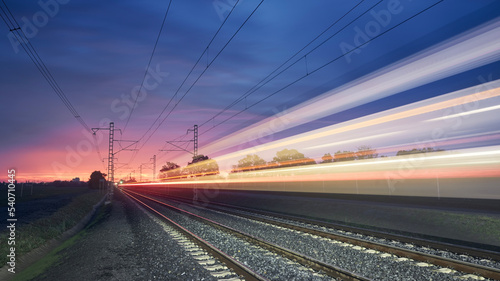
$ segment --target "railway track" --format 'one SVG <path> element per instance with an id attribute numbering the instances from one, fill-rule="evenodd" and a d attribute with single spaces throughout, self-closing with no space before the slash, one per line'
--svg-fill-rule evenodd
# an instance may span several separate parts
<path id="1" fill-rule="evenodd" d="M 444 272 L 448 272 L 459 271 L 467 274 L 461 274 L 463 278 L 471 277 L 472 278 L 479 278 L 483 277 L 496 280 L 500 280 L 500 270 L 498 269 L 462 261 L 420 252 L 412 250 L 379 243 L 341 234 L 328 232 L 317 228 L 323 228 L 325 226 L 313 228 L 302 225 L 298 225 L 288 221 L 284 221 L 283 217 L 278 219 L 269 217 L 271 214 L 249 214 L 247 209 L 244 213 L 241 209 L 237 211 L 226 208 L 222 209 L 219 207 L 209 206 L 210 209 L 228 214 L 234 216 L 242 217 L 251 220 L 281 228 L 308 234 L 319 239 L 329 239 L 333 241 L 338 241 L 344 245 L 357 249 L 368 249 L 365 251 L 375 251 L 398 257 L 398 259 L 410 259 L 415 261 L 420 266 L 426 266 L 435 265 L 441 268 L 435 271 Z M 181 204 L 188 204 L 185 200 Z M 286 219 L 291 220 L 288 216 Z M 488 253 L 481 253 L 485 255 Z"/>
<path id="2" fill-rule="evenodd" d="M 221 251 L 203 239 L 172 220 L 157 210 L 141 200 L 127 192 L 123 192 L 136 202 L 151 212 L 156 214 L 169 224 L 173 228 L 165 227 L 165 229 L 170 236 L 174 239 L 202 265 L 208 270 L 213 271 L 217 269 L 223 269 L 213 273 L 213 276 L 218 277 L 225 277 L 236 274 L 239 277 L 225 278 L 225 280 L 242 280 L 238 278 L 241 277 L 245 280 L 259 281 L 268 280 L 253 271 L 230 256 Z M 213 258 L 217 259 L 226 265 L 228 270 L 216 262 Z M 233 272 L 227 271 L 232 270 Z"/>
<path id="3" fill-rule="evenodd" d="M 371 280 L 348 271 L 322 262 L 279 246 L 211 220 L 175 207 L 150 197 L 133 192 L 124 191 L 125 194 L 152 212 L 156 214 L 168 222 L 184 235 L 190 238 L 185 238 L 197 244 L 197 246 L 205 250 L 211 255 L 222 261 L 228 267 L 245 280 L 268 280 L 268 279 L 245 265 L 237 259 L 227 254 L 199 236 L 190 231 L 165 215 L 160 211 L 137 197 L 140 196 L 150 201 L 181 213 L 187 215 L 211 226 L 222 230 L 240 238 L 243 241 L 247 241 L 252 244 L 277 254 L 289 260 L 288 264 L 298 267 L 298 270 L 314 272 L 312 276 L 317 276 L 319 280 L 355 280 L 364 281 Z M 227 280 L 239 280 L 235 278 Z M 320 278 L 323 276 L 328 278 Z"/>
<path id="4" fill-rule="evenodd" d="M 437 237 L 433 239 L 429 239 L 400 235 L 381 230 L 374 230 L 344 225 L 345 224 L 334 223 L 294 216 L 248 208 L 216 202 L 209 202 L 206 207 L 216 210 L 223 210 L 237 214 L 234 210 L 240 211 L 244 213 L 251 213 L 273 218 L 282 219 L 288 221 L 293 221 L 309 225 L 313 225 L 335 229 L 348 233 L 354 233 L 372 237 L 379 238 L 407 243 L 422 247 L 427 247 L 439 250 L 451 252 L 461 255 L 466 255 L 473 256 L 478 258 L 494 260 L 500 261 L 500 252 L 484 249 L 489 245 L 481 245 L 483 248 L 461 245 L 462 241 L 449 241 L 437 242 L 444 239 Z M 182 201 L 183 203 L 193 202 L 180 197 L 173 197 L 173 199 Z"/>
<path id="5" fill-rule="evenodd" d="M 210 205 L 203 207 L 253 220 L 275 225 L 339 241 L 346 243 L 371 249 L 423 262 L 426 262 L 441 266 L 445 268 L 450 268 L 467 273 L 477 275 L 496 280 L 500 280 L 500 269 L 480 265 L 445 257 L 416 251 L 395 246 L 388 245 L 342 234 L 328 232 L 305 226 L 304 225 L 314 226 L 318 228 L 326 227 L 340 229 L 342 232 L 351 234 L 356 233 L 373 237 L 382 238 L 386 240 L 396 240 L 403 243 L 424 247 L 431 247 L 439 250 L 443 252 L 452 252 L 461 255 L 473 256 L 484 259 L 500 261 L 500 253 L 445 243 L 407 237 L 386 233 L 378 232 L 326 223 L 308 219 L 300 218 L 262 211 L 216 203 L 210 203 Z M 189 204 L 189 201 L 180 199 L 185 204 Z M 212 205 L 222 206 L 226 208 L 217 208 Z M 301 225 L 294 224 L 294 221 L 299 222 Z M 275 219 L 278 218 L 285 220 L 285 221 Z M 255 215 L 250 213 L 260 214 Z"/>

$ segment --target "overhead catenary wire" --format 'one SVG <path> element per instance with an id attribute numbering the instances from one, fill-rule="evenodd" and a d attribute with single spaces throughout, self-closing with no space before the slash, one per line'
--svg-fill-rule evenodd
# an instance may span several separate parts
<path id="1" fill-rule="evenodd" d="M 213 124 L 211 128 L 200 134 L 200 136 L 217 127 L 247 110 L 256 105 L 255 103 L 249 106 L 246 103 L 246 98 L 268 83 L 276 78 L 288 69 L 300 61 L 309 54 L 331 39 L 340 32 L 374 8 L 384 0 L 380 0 L 348 23 L 339 30 L 320 43 L 311 50 L 277 74 L 272 77 L 271 76 L 284 66 L 318 39 L 322 36 L 329 30 L 335 26 L 343 19 L 351 13 L 366 0 L 361 0 L 316 36 L 303 47 L 286 60 L 280 65 L 241 96 L 230 104 L 200 125 L 199 128 L 207 124 L 211 121 L 216 121 L 214 119 L 244 99 L 245 101 L 245 105 L 244 109 L 236 113 L 228 118 L 217 124 Z M 278 92 L 313 73 L 308 70 L 306 76 L 302 77 L 281 89 Z M 272 95 L 276 94 L 277 93 L 272 93 Z"/>
<path id="2" fill-rule="evenodd" d="M 361 0 L 336 20 L 298 51 L 256 84 L 244 94 L 223 109 L 214 116 L 198 126 L 201 127 L 207 124 L 211 121 L 215 121 L 215 118 L 242 100 L 246 100 L 247 97 L 283 73 L 288 69 L 300 61 L 305 57 L 330 40 L 336 35 L 374 8 L 384 0 L 380 0 L 348 23 L 339 30 L 320 43 L 307 53 L 298 59 L 290 65 L 272 77 L 271 76 L 284 66 L 318 39 L 322 36 L 329 30 L 336 25 L 343 19 L 351 13 L 366 0 Z M 245 103 L 245 108 L 219 123 L 215 124 L 211 128 L 200 134 L 200 136 L 217 127 L 259 103 L 264 100 L 262 100 L 249 106 Z M 311 71 L 308 70 L 306 75 L 287 85 L 270 96 L 274 95 L 304 78 L 313 73 L 317 70 Z M 271 78 L 267 80 L 270 76 Z"/>
<path id="3" fill-rule="evenodd" d="M 142 144 L 142 145 L 136 152 L 131 159 L 130 162 L 133 160 L 138 151 L 142 149 L 145 145 L 157 131 L 159 128 L 183 99 L 190 91 L 209 68 L 244 26 L 255 13 L 265 0 L 261 0 L 259 3 L 245 20 L 233 34 L 225 44 L 214 57 L 207 65 L 206 67 L 198 76 L 182 96 L 174 105 L 163 119 L 161 120 L 153 131 Z M 161 117 L 175 98 L 182 87 L 197 65 L 204 55 L 208 50 L 211 44 L 226 22 L 229 17 L 232 13 L 237 5 L 239 1 L 238 0 L 233 7 L 215 34 L 212 39 L 204 50 L 195 64 L 182 83 L 178 88 L 175 93 L 172 97 L 159 115 L 147 131 L 142 136 L 139 141 L 143 139 L 147 134 L 151 130 Z"/>
<path id="4" fill-rule="evenodd" d="M 137 103 L 138 98 L 143 88 L 148 72 L 159 41 L 161 35 L 171 6 L 172 0 L 170 0 L 166 11 L 159 31 L 156 40 L 145 71 L 140 87 L 138 93 L 135 98 L 133 105 L 129 114 L 127 120 L 123 129 L 123 133 L 124 133 L 128 125 Z"/>
<path id="5" fill-rule="evenodd" d="M 85 130 L 86 132 L 91 133 L 91 130 L 84 120 L 70 101 L 55 79 L 54 77 L 20 26 L 5 1 L 1 0 L 4 6 L 0 5 L 0 16 L 22 48 L 50 86 L 73 116 L 81 125 Z M 93 144 L 96 150 L 99 159 L 102 164 L 103 162 L 99 147 L 95 135 L 93 138 Z"/>
<path id="6" fill-rule="evenodd" d="M 328 41 L 330 40 L 346 28 L 385 0 L 380 0 L 371 6 L 332 35 L 327 38 L 317 45 L 311 50 L 275 75 L 271 76 L 275 73 L 289 62 L 308 47 L 341 21 L 343 19 L 351 13 L 366 0 L 361 0 L 339 18 L 336 20 L 298 51 L 296 52 L 284 62 L 280 65 L 241 96 L 216 114 L 199 125 L 199 128 L 207 124 L 211 121 L 215 121 L 215 118 L 219 116 L 226 111 L 243 100 L 245 100 L 245 108 L 221 122 L 217 124 L 213 123 L 212 127 L 206 131 L 200 134 L 200 136 L 224 123 L 242 113 L 255 105 L 255 103 L 249 107 L 246 103 L 246 98 L 273 80 L 306 57 Z M 293 82 L 293 84 L 313 73 L 307 69 L 307 73 L 304 77 L 300 77 L 299 80 Z M 292 86 L 290 84 L 284 87 Z M 285 89 L 281 89 L 277 92 L 283 90 Z"/>
<path id="7" fill-rule="evenodd" d="M 86 123 L 81 116 L 74 107 L 49 70 L 24 32 L 20 27 L 20 26 L 10 10 L 4 0 L 1 0 L 5 7 L 0 6 L 0 10 L 1 10 L 3 14 L 2 18 L 5 23 L 23 49 L 28 55 L 39 71 L 49 84 L 54 91 L 58 96 L 77 121 L 84 127 L 86 131 L 91 132 L 90 127 Z"/>
<path id="8" fill-rule="evenodd" d="M 200 55 L 198 59 L 175 92 L 170 99 L 167 104 L 153 122 L 143 135 L 139 138 L 138 143 L 148 134 L 164 113 L 175 98 L 182 87 L 203 57 L 206 52 L 208 56 L 208 50 L 210 46 L 232 13 L 234 9 L 238 4 L 239 0 L 237 1 L 221 24 L 216 32 L 212 37 L 212 38 L 205 49 Z M 149 140 L 157 130 L 158 128 L 149 136 L 144 143 L 132 156 L 129 163 L 133 161 L 138 153 L 144 146 Z M 207 64 L 208 66 L 208 61 Z"/>
<path id="9" fill-rule="evenodd" d="M 168 151 L 166 151 L 166 148 L 168 144 L 169 143 L 165 142 L 161 149 L 160 149 L 158 154 L 157 155 L 157 160 L 163 159 L 168 153 Z M 182 141 L 188 136 L 187 134 L 183 134 L 174 139 L 174 141 Z M 189 142 L 186 141 L 186 142 L 185 146 L 186 150 L 189 145 Z"/>
<path id="10" fill-rule="evenodd" d="M 197 78 L 191 85 L 181 98 L 176 103 L 174 106 L 159 124 L 153 133 L 158 129 L 169 116 L 177 106 L 188 93 L 194 86 L 208 69 L 219 56 L 239 32 L 248 21 L 253 15 L 261 5 L 264 1 L 265 0 L 261 0 L 261 1 L 248 17 L 245 20 L 231 37 L 222 48 L 210 62 L 207 66 Z"/>
<path id="11" fill-rule="evenodd" d="M 200 134 L 200 136 L 215 128 L 240 114 L 275 95 L 291 86 L 310 75 L 315 73 L 343 57 L 348 55 L 369 43 L 377 39 L 400 26 L 432 8 L 445 0 L 440 0 L 421 10 L 398 23 L 396 25 L 381 33 L 360 45 L 356 46 L 352 49 L 345 53 L 336 57 L 320 66 L 314 69 L 308 70 L 306 74 L 298 78 L 256 102 L 246 107 L 242 110 L 236 113 L 222 121 Z M 263 84 L 265 84 L 274 79 L 292 66 L 301 61 L 306 56 L 314 51 L 348 26 L 357 20 L 383 1 L 381 0 L 351 21 L 340 30 L 322 42 L 306 54 L 302 56 L 289 66 Z M 296 54 L 288 60 L 260 82 L 258 83 L 262 84 L 262 81 L 269 77 L 284 65 L 296 56 Z M 213 120 L 211 117 L 204 125 Z M 262 87 L 263 85 L 256 84 L 256 87 Z"/>
<path id="12" fill-rule="evenodd" d="M 324 30 L 308 43 L 298 51 L 290 57 L 275 69 L 246 92 L 237 99 L 203 123 L 198 126 L 201 127 L 205 125 L 219 116 L 232 107 L 237 104 L 241 101 L 246 99 L 248 96 L 252 94 L 261 87 L 269 82 L 275 78 L 275 76 L 266 82 L 265 81 L 300 53 L 308 47 L 317 40 L 329 30 L 339 23 L 343 19 L 352 12 L 366 0 L 361 0 L 342 16 L 336 20 Z M 377 5 L 383 1 L 379 1 L 376 5 Z M 332 38 L 330 37 L 328 40 Z"/>
<path id="13" fill-rule="evenodd" d="M 205 131 L 199 134 L 201 136 L 226 122 L 242 113 L 247 110 L 257 105 L 282 91 L 300 81 L 310 75 L 320 70 L 343 57 L 350 54 L 374 40 L 382 36 L 412 19 L 434 7 L 445 0 L 440 0 L 407 18 L 394 26 L 379 34 L 371 38 L 365 42 L 340 55 L 333 59 L 300 77 L 291 82 L 261 99 L 239 111 L 220 122 L 214 125 Z M 273 79 L 301 60 L 302 58 L 299 59 L 272 78 Z M 350 24 L 355 21 L 351 21 Z M 370 11 L 373 7 L 369 9 Z M 310 53 L 307 53 L 305 56 Z M 207 122 L 203 123 L 206 124 Z"/>
<path id="14" fill-rule="evenodd" d="M 336 35 L 374 8 L 385 0 L 380 0 L 348 23 L 339 30 L 321 42 L 311 50 L 281 71 L 272 77 L 271 76 L 284 66 L 299 54 L 322 36 L 329 30 L 336 25 L 343 19 L 351 13 L 366 0 L 361 0 L 355 5 L 336 20 L 303 47 L 265 77 L 262 79 L 250 89 L 237 99 L 213 116 L 198 126 L 201 127 L 207 124 L 211 121 L 216 121 L 214 119 L 244 99 L 245 101 L 245 109 L 239 112 L 217 124 L 214 123 L 212 127 L 206 131 L 200 134 L 200 136 L 233 118 L 250 108 L 246 103 L 246 98 L 283 73 L 291 67 L 299 62 L 309 54 L 310 54 L 322 45 L 333 38 Z M 300 80 L 313 73 L 308 70 L 306 76 L 300 78 Z M 289 84 L 285 87 L 291 86 Z M 270 76 L 271 78 L 267 80 Z"/>
<path id="15" fill-rule="evenodd" d="M 220 31 L 225 24 L 239 2 L 239 0 L 237 1 L 221 24 L 216 32 L 212 37 L 210 41 L 207 45 L 204 50 L 200 55 L 198 59 L 195 63 L 178 88 L 167 104 L 163 109 L 155 120 L 145 133 L 144 133 L 140 139 L 141 140 L 147 135 L 158 121 L 177 95 L 200 61 L 203 57 L 205 53 L 207 53 L 210 46 L 213 42 Z M 177 105 L 183 99 L 180 99 L 173 108 L 168 114 L 158 125 L 154 131 L 149 136 L 141 147 L 142 148 L 149 140 L 154 134 L 169 115 Z M 207 66 L 203 72 L 198 78 L 192 85 L 193 86 L 209 67 L 210 65 L 207 60 Z M 183 97 L 187 94 L 189 90 L 183 95 Z M 233 35 L 230 40 L 235 36 Z M 215 60 L 218 55 L 213 59 Z M 228 45 L 226 44 L 224 48 Z M 207 56 L 208 59 L 208 53 Z"/>

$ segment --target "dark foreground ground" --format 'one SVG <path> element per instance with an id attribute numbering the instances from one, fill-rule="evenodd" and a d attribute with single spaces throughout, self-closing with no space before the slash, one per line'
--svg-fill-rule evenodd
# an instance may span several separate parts
<path id="1" fill-rule="evenodd" d="M 164 232 L 163 228 L 152 220 L 134 204 L 118 192 L 115 192 L 114 201 L 109 205 L 103 206 L 95 220 L 68 245 L 63 249 L 53 252 L 51 257 L 45 257 L 44 259 L 53 260 L 53 264 L 41 274 L 30 280 L 132 280 L 215 280 L 212 276 L 181 249 L 179 245 Z M 20 275 L 22 281 L 28 278 Z M 34 269 L 28 268 L 27 272 Z M 40 266 L 35 263 L 34 267 Z"/>
<path id="2" fill-rule="evenodd" d="M 91 224 L 74 238 L 17 276 L 17 280 L 216 280 L 184 251 L 160 226 L 121 193 L 116 191 L 112 204 L 103 207 Z M 300 213 L 315 217 L 344 222 L 348 224 L 357 224 L 420 232 L 442 236 L 450 236 L 455 238 L 497 244 L 500 239 L 500 214 L 495 211 L 445 206 L 437 208 L 406 202 L 393 203 L 356 200 L 352 198 L 335 199 L 329 198 L 285 197 L 275 194 L 243 194 L 225 193 L 221 191 L 216 194 L 200 193 L 198 197 L 217 201 L 272 210 L 285 210 L 289 213 Z M 40 274 L 32 275 L 38 269 Z"/>
<path id="3" fill-rule="evenodd" d="M 32 188 L 30 186 L 26 186 L 21 193 L 21 187 L 18 183 L 15 194 L 16 194 L 15 208 L 16 217 L 18 218 L 17 225 L 20 226 L 27 224 L 41 218 L 48 217 L 62 207 L 67 205 L 76 197 L 80 195 L 91 191 L 87 186 L 75 187 L 66 187 L 44 186 L 37 185 Z M 0 207 L 3 214 L 7 214 L 7 186 L 0 186 Z M 0 220 L 0 229 L 4 230 L 7 224 L 7 220 Z"/>

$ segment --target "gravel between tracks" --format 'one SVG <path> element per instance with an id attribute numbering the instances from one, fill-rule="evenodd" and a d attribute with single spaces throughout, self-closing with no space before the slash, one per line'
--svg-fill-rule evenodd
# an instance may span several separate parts
<path id="1" fill-rule="evenodd" d="M 174 205 L 179 206 L 189 211 L 216 221 L 223 224 L 268 241 L 300 253 L 304 254 L 322 261 L 348 270 L 369 278 L 378 280 L 456 280 L 460 277 L 465 277 L 468 275 L 461 273 L 452 271 L 448 273 L 440 272 L 438 270 L 447 271 L 447 269 L 383 253 L 369 250 L 365 248 L 337 242 L 303 233 L 282 228 L 264 223 L 233 216 L 210 210 L 192 207 L 182 203 L 170 202 Z"/>
<path id="2" fill-rule="evenodd" d="M 153 204 L 155 208 L 159 209 L 165 215 L 204 239 L 209 242 L 222 251 L 234 257 L 239 261 L 254 270 L 261 275 L 271 280 L 335 280 L 330 277 L 302 266 L 293 261 L 251 244 L 239 238 L 237 238 L 225 232 L 178 213 L 158 204 Z"/>
<path id="3" fill-rule="evenodd" d="M 243 214 L 247 214 L 264 218 L 278 221 L 303 227 L 305 227 L 325 232 L 347 236 L 354 238 L 361 239 L 378 243 L 407 249 L 424 253 L 443 257 L 471 263 L 488 267 L 500 269 L 500 261 L 491 260 L 478 258 L 466 255 L 456 254 L 452 252 L 434 249 L 396 241 L 364 235 L 316 225 L 275 217 L 262 215 L 239 210 L 230 210 L 233 212 L 238 212 Z"/>
<path id="4" fill-rule="evenodd" d="M 325 232 L 347 236 L 354 238 L 361 239 L 378 243 L 407 249 L 424 253 L 443 257 L 471 263 L 474 264 L 500 269 L 500 261 L 477 258 L 472 256 L 457 254 L 452 252 L 434 249 L 401 242 L 354 233 L 340 230 L 307 223 L 304 223 L 292 220 L 276 217 L 257 214 L 241 210 L 236 210 L 223 207 L 216 207 L 222 211 L 227 210 L 233 212 L 255 216 L 277 221 L 299 226 L 319 230 Z"/>

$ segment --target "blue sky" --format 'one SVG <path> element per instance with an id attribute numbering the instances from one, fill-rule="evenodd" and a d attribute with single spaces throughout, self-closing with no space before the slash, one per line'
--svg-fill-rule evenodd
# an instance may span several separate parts
<path id="1" fill-rule="evenodd" d="M 200 128 L 201 133 L 228 117 L 294 81 L 309 72 L 313 73 L 225 123 L 209 131 L 200 138 L 200 152 L 210 156 L 213 151 L 203 151 L 203 147 L 237 130 L 404 59 L 495 19 L 500 9 L 499 1 L 441 1 L 415 1 L 407 0 L 363 1 L 350 13 L 340 20 L 359 1 L 264 1 L 151 138 L 145 143 L 149 136 L 146 132 L 163 110 L 209 42 L 236 1 L 231 0 L 201 1 L 185 1 L 173 0 L 150 67 L 154 73 L 149 72 L 146 93 L 140 97 L 122 137 L 123 141 L 141 139 L 139 153 L 122 152 L 117 156 L 126 174 L 158 153 L 160 162 L 176 159 L 181 164 L 190 159 L 187 153 L 163 153 L 157 150 L 165 148 L 164 141 L 180 137 L 195 124 L 202 124 L 237 99 L 335 22 L 340 21 L 289 62 L 299 61 L 273 80 L 217 118 Z M 111 120 L 123 130 L 129 116 L 132 93 L 141 83 L 169 1 L 18 1 L 6 0 L 8 7 L 75 108 L 90 127 L 99 127 Z M 94 147 L 89 152 L 82 148 L 89 137 L 82 132 L 82 128 L 60 101 L 25 53 L 14 45 L 7 26 L 2 21 L 0 29 L 4 35 L 0 41 L 0 87 L 1 91 L 0 114 L 3 136 L 0 142 L 2 167 L 17 167 L 26 178 L 39 179 L 56 175 L 70 179 L 73 175 L 85 178 L 95 169 L 105 170 Z M 496 61 L 435 82 L 335 114 L 281 133 L 276 137 L 283 137 L 344 121 L 479 84 L 478 76 L 500 78 Z M 260 1 L 241 0 L 174 100 L 178 100 L 258 5 Z M 101 157 L 106 157 L 107 146 L 106 135 L 101 135 L 99 146 Z M 343 52 L 370 39 L 374 40 L 344 57 Z M 307 53 L 331 35 L 335 35 L 305 57 Z M 406 22 L 401 23 L 429 6 L 430 8 Z M 333 60 L 318 71 L 313 70 Z M 64 173 L 56 169 L 64 165 Z"/>

